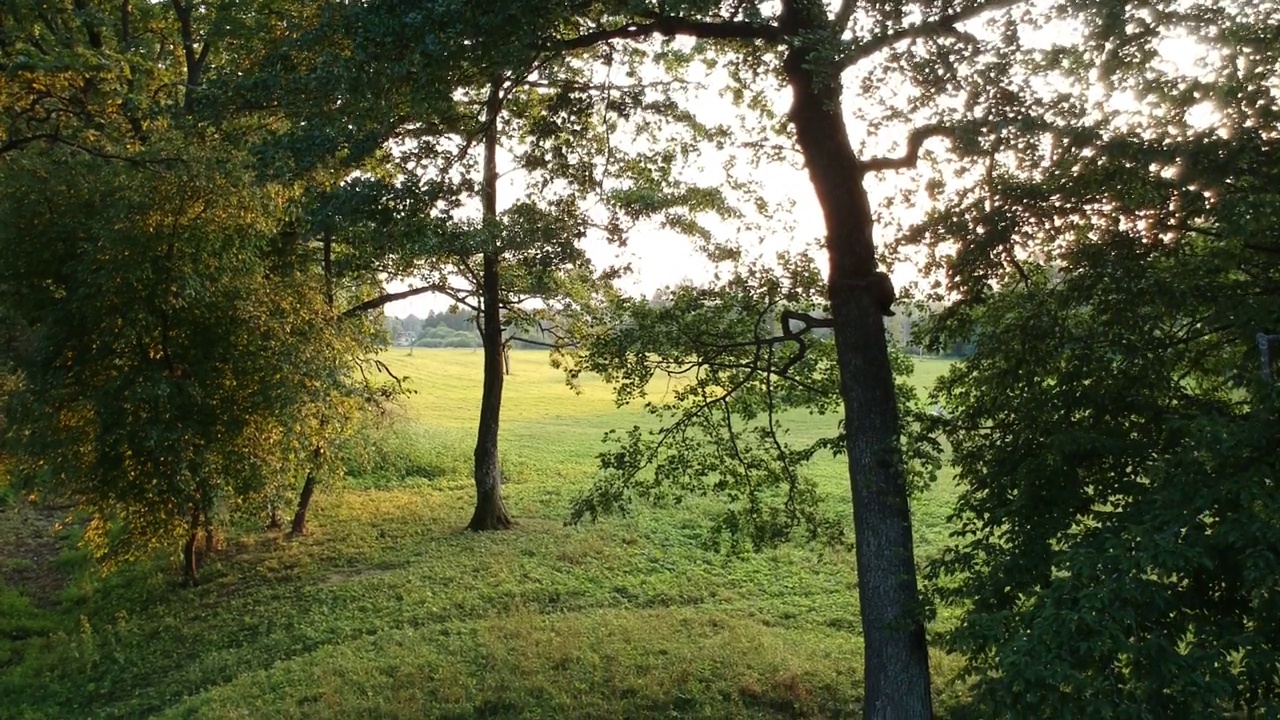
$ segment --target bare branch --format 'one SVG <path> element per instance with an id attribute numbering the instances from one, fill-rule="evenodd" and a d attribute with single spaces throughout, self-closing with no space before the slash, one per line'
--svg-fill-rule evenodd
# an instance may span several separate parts
<path id="1" fill-rule="evenodd" d="M 834 328 L 834 319 L 817 317 L 810 314 L 792 310 L 785 310 L 779 315 L 782 322 L 782 329 L 784 336 L 789 338 L 804 334 L 815 328 Z M 801 322 L 803 326 L 801 330 L 794 332 L 790 330 L 790 323 L 793 320 Z"/>
<path id="2" fill-rule="evenodd" d="M 585 92 L 608 91 L 612 89 L 637 90 L 656 88 L 688 88 L 696 90 L 704 90 L 708 87 L 705 83 L 680 79 L 654 81 L 619 84 L 609 82 L 601 83 L 588 83 L 572 81 L 558 81 L 554 82 L 530 80 L 524 81 L 520 86 L 528 88 Z"/>
<path id="3" fill-rule="evenodd" d="M 851 48 L 840 60 L 837 67 L 848 68 L 881 52 L 897 44 L 911 40 L 957 34 L 956 25 L 976 18 L 988 13 L 1016 6 L 1027 0 L 987 0 L 957 11 L 876 37 L 870 39 Z"/>
<path id="4" fill-rule="evenodd" d="M 382 361 L 374 357 L 371 361 L 378 369 L 380 371 L 391 377 L 399 386 L 403 387 L 403 382 L 402 378 L 398 376 Z"/>
<path id="5" fill-rule="evenodd" d="M 872 172 L 878 172 L 911 168 L 917 164 L 920 150 L 924 142 L 931 138 L 940 137 L 954 139 L 956 133 L 952 128 L 935 124 L 931 124 L 912 130 L 908 137 L 906 153 L 902 157 L 890 158 L 871 158 L 860 162 L 860 171 L 864 174 Z"/>
<path id="6" fill-rule="evenodd" d="M 567 347 L 576 347 L 576 344 L 567 345 L 538 340 L 523 336 L 513 336 L 508 339 L 513 342 L 519 342 L 544 348 L 555 349 Z"/>

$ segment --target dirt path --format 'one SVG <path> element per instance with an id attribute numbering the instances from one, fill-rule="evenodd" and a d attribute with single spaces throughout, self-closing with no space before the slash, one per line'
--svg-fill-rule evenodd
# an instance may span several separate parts
<path id="1" fill-rule="evenodd" d="M 9 587 L 17 589 L 29 598 L 34 605 L 48 607 L 55 605 L 68 580 L 68 575 L 58 567 L 56 561 L 65 546 L 59 535 L 56 524 L 64 517 L 64 511 L 34 506 L 19 501 L 15 506 L 0 509 L 0 579 Z"/>

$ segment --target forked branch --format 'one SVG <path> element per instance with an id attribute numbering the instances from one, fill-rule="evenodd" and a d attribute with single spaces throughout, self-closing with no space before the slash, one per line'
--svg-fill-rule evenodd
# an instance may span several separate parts
<path id="1" fill-rule="evenodd" d="M 887 157 L 871 158 L 860 162 L 860 169 L 863 174 L 874 172 L 905 169 L 914 167 L 918 161 L 920 151 L 924 143 L 931 138 L 940 137 L 954 139 L 956 133 L 953 128 L 936 124 L 931 124 L 912 130 L 909 135 L 905 154 L 899 157 Z"/>

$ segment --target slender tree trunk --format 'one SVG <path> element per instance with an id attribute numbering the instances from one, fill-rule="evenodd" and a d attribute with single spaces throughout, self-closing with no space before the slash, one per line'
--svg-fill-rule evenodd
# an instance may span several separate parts
<path id="1" fill-rule="evenodd" d="M 309 470 L 306 476 L 299 500 L 291 525 L 290 535 L 295 536 L 305 535 L 307 531 L 307 515 L 310 503 L 314 494 L 316 482 L 316 474 L 315 470 Z"/>
<path id="2" fill-rule="evenodd" d="M 474 461 L 474 474 L 477 496 L 476 506 L 468 528 L 475 531 L 507 529 L 513 525 L 502 500 L 502 476 L 500 467 L 498 442 L 502 393 L 504 381 L 502 350 L 502 332 L 497 306 L 490 289 L 496 290 L 498 281 L 498 264 L 495 254 L 487 253 L 484 260 L 484 314 L 483 327 L 484 377 L 478 430 Z"/>
<path id="3" fill-rule="evenodd" d="M 483 255 L 481 336 L 484 356 L 484 371 L 480 416 L 474 458 L 474 477 L 477 495 L 476 507 L 468 528 L 475 531 L 509 529 L 513 523 L 506 510 L 501 495 L 502 479 L 499 460 L 498 445 L 501 403 L 504 380 L 503 346 L 504 342 L 500 310 L 500 268 L 497 248 L 490 248 Z M 498 115 L 501 109 L 500 84 L 494 83 L 490 91 L 487 108 L 487 124 L 484 140 L 484 161 L 482 191 L 482 211 L 486 220 L 496 218 L 496 195 L 497 175 L 496 160 Z"/>
<path id="4" fill-rule="evenodd" d="M 840 77 L 834 72 L 820 73 L 822 62 L 802 47 L 790 50 L 783 64 L 794 96 L 790 116 L 824 215 L 830 266 L 829 291 L 845 412 L 846 445 L 853 501 L 859 598 L 865 645 L 865 715 L 876 720 L 920 720 L 932 717 L 928 655 L 918 592 L 911 523 L 899 435 L 900 424 L 880 302 L 869 292 L 876 265 L 871 212 L 858 161 L 850 145 L 842 114 Z M 797 30 L 819 27 L 825 20 L 821 3 L 788 3 Z"/>
<path id="5" fill-rule="evenodd" d="M 204 549 L 202 562 L 207 562 L 217 547 L 216 531 L 212 523 L 206 515 L 204 525 Z"/>
<path id="6" fill-rule="evenodd" d="M 314 448 L 312 454 L 312 464 L 307 473 L 291 525 L 290 535 L 295 536 L 301 536 L 307 534 L 307 517 L 310 505 L 316 488 L 317 478 L 325 453 L 325 447 L 323 443 L 319 443 Z"/>
<path id="7" fill-rule="evenodd" d="M 182 557 L 184 577 L 189 585 L 194 586 L 198 584 L 198 567 L 196 550 L 201 530 L 201 513 L 197 510 L 192 510 L 189 525 L 188 539 L 184 542 Z"/>

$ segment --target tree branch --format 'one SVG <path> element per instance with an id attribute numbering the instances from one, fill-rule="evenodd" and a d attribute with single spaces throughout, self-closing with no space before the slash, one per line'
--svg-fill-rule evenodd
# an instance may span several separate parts
<path id="1" fill-rule="evenodd" d="M 841 34 L 847 29 L 853 13 L 855 4 L 855 0 L 842 0 L 842 1 L 836 13 L 833 24 Z"/>
<path id="2" fill-rule="evenodd" d="M 566 347 L 576 347 L 576 344 L 565 345 L 531 338 L 523 336 L 512 336 L 508 339 L 513 342 L 519 342 L 544 348 L 555 349 Z"/>
<path id="3" fill-rule="evenodd" d="M 789 338 L 804 334 L 814 328 L 834 328 L 834 318 L 820 318 L 807 313 L 791 310 L 785 310 L 780 314 L 783 336 Z M 794 332 L 789 328 L 792 320 L 802 323 L 802 329 Z"/>
<path id="4" fill-rule="evenodd" d="M 840 69 L 846 69 L 883 51 L 894 45 L 911 40 L 957 34 L 956 25 L 976 18 L 987 13 L 1016 6 L 1027 0 L 986 0 L 957 11 L 908 27 L 896 30 L 870 39 L 851 48 L 840 60 L 837 65 Z"/>
<path id="5" fill-rule="evenodd" d="M 387 293 L 362 302 L 343 311 L 342 317 L 352 317 L 367 311 L 380 308 L 392 302 L 432 292 L 440 292 L 440 287 L 433 285 L 429 285 L 393 293 Z"/>
<path id="6" fill-rule="evenodd" d="M 103 50 L 104 45 L 102 35 L 100 29 L 95 25 L 93 20 L 89 15 L 90 10 L 87 0 L 74 0 L 73 5 L 78 13 L 82 16 L 82 21 L 86 35 L 92 48 L 97 51 Z"/>
<path id="7" fill-rule="evenodd" d="M 8 152 L 16 150 L 26 145 L 42 140 L 57 141 L 57 136 L 51 133 L 40 133 L 22 137 L 12 138 L 0 144 L 0 155 L 4 155 Z"/>
<path id="8" fill-rule="evenodd" d="M 890 158 L 884 157 L 867 159 L 860 162 L 859 169 L 863 174 L 893 170 L 899 170 L 913 167 L 917 164 L 919 153 L 924 142 L 935 137 L 955 138 L 955 132 L 952 128 L 935 124 L 930 124 L 911 131 L 908 137 L 906 153 L 902 157 Z"/>
<path id="9" fill-rule="evenodd" d="M 739 21 L 700 21 L 671 16 L 663 16 L 644 23 L 630 23 L 614 28 L 604 28 L 558 42 L 552 49 L 564 51 L 583 49 L 615 40 L 632 40 L 655 36 L 686 36 L 701 39 L 719 39 L 760 40 L 775 43 L 783 42 L 785 35 L 780 27 L 773 25 Z"/>
<path id="10" fill-rule="evenodd" d="M 181 158 L 173 157 L 133 157 L 111 153 L 88 146 L 61 136 L 56 133 L 45 132 L 12 139 L 0 144 L 0 155 L 19 149 L 26 145 L 41 141 L 63 145 L 98 158 L 122 162 L 138 167 L 145 168 L 155 165 L 186 162 Z"/>

